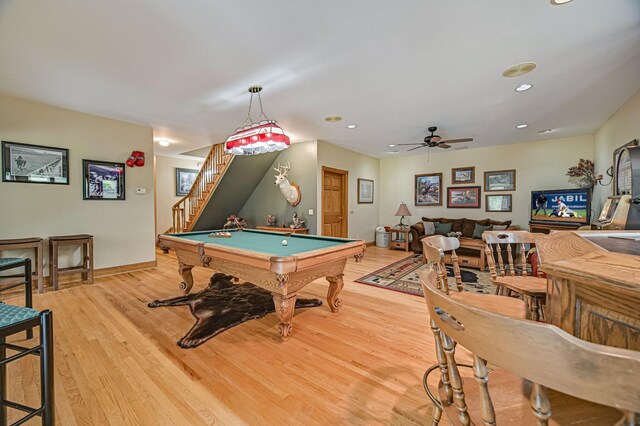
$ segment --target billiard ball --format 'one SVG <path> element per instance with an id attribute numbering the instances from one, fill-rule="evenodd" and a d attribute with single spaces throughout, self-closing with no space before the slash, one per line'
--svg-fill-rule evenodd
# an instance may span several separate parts
<path id="1" fill-rule="evenodd" d="M 285 238 L 283 241 L 282 239 L 282 244 L 283 246 L 287 246 L 288 244 L 288 242 Z"/>

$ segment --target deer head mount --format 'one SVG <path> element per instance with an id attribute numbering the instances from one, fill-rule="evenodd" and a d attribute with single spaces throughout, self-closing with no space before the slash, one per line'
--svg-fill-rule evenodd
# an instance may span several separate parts
<path id="1" fill-rule="evenodd" d="M 301 194 L 300 189 L 298 185 L 294 183 L 290 183 L 287 177 L 288 172 L 290 169 L 290 164 L 288 161 L 285 166 L 279 166 L 273 169 L 278 172 L 278 175 L 274 175 L 276 179 L 274 183 L 279 186 L 281 192 L 289 204 L 294 207 L 298 205 L 301 199 Z"/>

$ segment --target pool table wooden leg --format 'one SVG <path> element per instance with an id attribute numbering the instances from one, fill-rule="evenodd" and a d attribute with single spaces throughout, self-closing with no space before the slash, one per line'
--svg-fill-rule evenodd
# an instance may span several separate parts
<path id="1" fill-rule="evenodd" d="M 180 288 L 185 294 L 189 293 L 193 285 L 192 270 L 194 266 L 181 263 L 179 263 L 179 272 L 182 277 L 184 281 L 180 283 Z"/>
<path id="2" fill-rule="evenodd" d="M 292 331 L 292 319 L 295 307 L 297 296 L 296 294 L 283 295 L 272 293 L 276 312 L 276 314 L 280 322 L 277 327 L 283 341 L 287 341 Z"/>
<path id="3" fill-rule="evenodd" d="M 344 285 L 343 274 L 340 274 L 335 276 L 327 276 L 326 278 L 329 283 L 329 287 L 327 295 L 327 301 L 331 311 L 335 313 L 339 311 L 342 305 L 342 299 L 338 297 Z"/>

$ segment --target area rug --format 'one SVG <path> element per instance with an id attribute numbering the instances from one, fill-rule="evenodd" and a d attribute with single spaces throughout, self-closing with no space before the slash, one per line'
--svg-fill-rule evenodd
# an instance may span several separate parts
<path id="1" fill-rule="evenodd" d="M 273 298 L 270 292 L 249 283 L 243 284 L 232 284 L 233 276 L 217 273 L 211 277 L 208 287 L 200 292 L 163 300 L 157 300 L 149 303 L 147 307 L 154 308 L 165 306 L 189 306 L 191 313 L 197 320 L 195 324 L 189 331 L 177 344 L 184 349 L 194 348 L 226 330 L 250 320 L 261 318 L 270 313 L 275 313 L 275 308 Z M 323 303 L 318 299 L 307 299 L 297 298 L 295 308 L 302 308 L 319 306 Z"/>
<path id="2" fill-rule="evenodd" d="M 422 255 L 418 254 L 403 259 L 372 273 L 355 280 L 355 282 L 406 293 L 414 295 L 423 296 L 422 288 L 419 276 L 419 271 L 428 266 L 423 261 Z M 490 274 L 477 270 L 465 268 L 461 268 L 461 274 L 464 291 L 479 293 L 492 294 L 495 292 L 495 287 L 490 281 Z M 455 288 L 455 279 L 452 268 L 447 265 L 447 270 L 450 288 Z"/>

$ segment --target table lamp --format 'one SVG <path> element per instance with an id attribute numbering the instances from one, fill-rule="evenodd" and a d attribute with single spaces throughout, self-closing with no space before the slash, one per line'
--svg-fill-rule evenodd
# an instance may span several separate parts
<path id="1" fill-rule="evenodd" d="M 401 202 L 400 206 L 395 214 L 395 216 L 401 216 L 400 223 L 395 227 L 402 229 L 407 228 L 410 226 L 403 224 L 404 216 L 410 216 L 412 215 L 408 209 L 406 205 L 406 204 Z"/>

